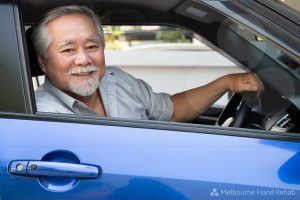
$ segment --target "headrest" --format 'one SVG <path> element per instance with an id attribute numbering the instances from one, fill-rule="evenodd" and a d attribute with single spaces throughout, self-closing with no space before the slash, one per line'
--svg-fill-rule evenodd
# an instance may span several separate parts
<path id="1" fill-rule="evenodd" d="M 36 53 L 36 51 L 33 44 L 31 36 L 33 28 L 34 27 L 30 27 L 26 32 L 26 36 L 28 52 L 30 64 L 31 72 L 32 77 L 36 77 L 44 74 L 40 68 L 37 58 Z"/>

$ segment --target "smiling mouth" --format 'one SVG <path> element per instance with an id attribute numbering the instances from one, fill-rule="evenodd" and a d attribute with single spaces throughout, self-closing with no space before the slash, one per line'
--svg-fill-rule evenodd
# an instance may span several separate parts
<path id="1" fill-rule="evenodd" d="M 71 75 L 78 76 L 86 76 L 91 74 L 95 72 L 96 71 L 92 71 L 90 72 L 75 73 Z"/>
<path id="2" fill-rule="evenodd" d="M 97 71 L 97 67 L 92 65 L 84 67 L 80 67 L 74 68 L 69 70 L 68 74 L 72 76 L 82 77 L 91 75 L 95 72 Z"/>

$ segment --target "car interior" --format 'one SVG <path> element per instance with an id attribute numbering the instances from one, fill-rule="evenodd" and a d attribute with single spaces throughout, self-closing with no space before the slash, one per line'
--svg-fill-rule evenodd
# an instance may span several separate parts
<path id="1" fill-rule="evenodd" d="M 225 108 L 212 107 L 197 119 L 189 123 L 205 125 L 225 125 L 228 118 L 234 118 L 233 122 L 227 125 L 234 127 L 246 128 L 278 132 L 285 132 L 300 133 L 300 69 L 299 58 L 292 53 L 285 49 L 280 47 L 262 35 L 242 24 L 226 16 L 203 3 L 197 1 L 187 0 L 166 0 L 162 1 L 158 0 L 147 1 L 131 0 L 124 1 L 120 0 L 91 0 L 89 1 L 73 1 L 72 3 L 89 6 L 100 16 L 104 25 L 160 25 L 165 24 L 173 26 L 177 26 L 196 33 L 201 36 L 203 41 L 209 46 L 237 63 L 238 66 L 248 71 L 256 73 L 264 83 L 265 91 L 258 99 L 254 99 L 253 94 L 233 94 Z M 69 1 L 51 0 L 53 1 L 42 1 L 22 0 L 21 5 L 22 20 L 24 27 L 24 35 L 26 35 L 26 51 L 29 76 L 33 77 L 33 81 L 38 81 L 37 77 L 43 75 L 35 57 L 35 53 L 30 36 L 31 28 L 25 30 L 25 27 L 29 27 L 33 25 L 41 15 L 49 9 L 61 5 L 71 4 Z M 235 9 L 243 9 L 237 6 Z"/>

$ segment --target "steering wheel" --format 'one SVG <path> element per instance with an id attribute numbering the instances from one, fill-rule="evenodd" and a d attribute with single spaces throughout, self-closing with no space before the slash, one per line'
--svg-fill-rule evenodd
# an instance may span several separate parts
<path id="1" fill-rule="evenodd" d="M 245 127 L 247 120 L 248 117 L 251 111 L 253 103 L 254 103 L 256 93 L 252 92 L 246 92 L 242 94 L 236 93 L 232 95 L 228 103 L 223 110 L 218 119 L 216 123 L 217 126 L 238 127 Z"/>

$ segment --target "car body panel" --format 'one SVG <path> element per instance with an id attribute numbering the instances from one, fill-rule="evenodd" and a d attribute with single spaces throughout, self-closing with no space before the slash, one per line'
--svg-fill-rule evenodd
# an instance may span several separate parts
<path id="1" fill-rule="evenodd" d="M 16 199 L 22 197 L 28 199 L 37 199 L 41 196 L 45 199 L 59 198 L 56 189 L 48 191 L 40 183 L 37 178 L 19 176 L 8 174 L 7 167 L 10 162 L 16 160 L 41 160 L 47 153 L 59 150 L 65 150 L 76 154 L 82 163 L 96 165 L 102 167 L 103 173 L 101 177 L 91 180 L 80 180 L 78 184 L 63 193 L 64 198 L 80 193 L 78 197 L 71 197 L 75 199 L 81 199 L 85 195 L 80 192 L 85 190 L 87 195 L 91 195 L 91 199 L 105 197 L 114 199 L 114 195 L 119 195 L 123 198 L 136 199 L 148 199 L 156 194 L 159 198 L 165 195 L 175 195 L 174 199 L 193 199 L 209 197 L 211 190 L 217 188 L 230 191 L 230 189 L 255 191 L 260 190 L 265 191 L 285 189 L 296 194 L 300 191 L 300 178 L 296 169 L 300 166 L 300 142 L 293 142 L 220 135 L 174 131 L 98 125 L 64 123 L 26 120 L 0 119 L 2 132 L 0 136 L 1 183 L 1 193 L 2 199 Z M 33 192 L 23 193 L 16 193 L 12 191 L 24 191 L 24 185 Z M 291 195 L 290 199 L 296 199 L 296 195 Z M 160 194 L 152 193 L 155 188 Z M 139 192 L 143 187 L 146 192 Z M 11 127 L 19 127 L 12 131 Z M 201 193 L 195 188 L 201 188 Z"/>

